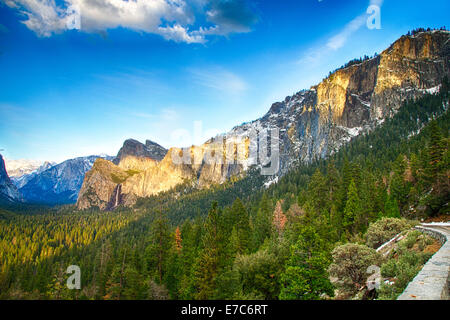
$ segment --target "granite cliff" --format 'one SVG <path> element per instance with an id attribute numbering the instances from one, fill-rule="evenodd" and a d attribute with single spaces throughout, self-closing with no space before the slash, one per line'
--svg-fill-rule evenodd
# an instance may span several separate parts
<path id="1" fill-rule="evenodd" d="M 132 139 L 127 139 L 124 143 L 113 162 L 117 165 L 124 158 L 128 156 L 142 157 L 149 158 L 154 160 L 159 161 L 163 159 L 167 153 L 166 149 L 153 141 L 147 140 L 145 144 L 143 144 L 136 140 Z"/>
<path id="2" fill-rule="evenodd" d="M 110 209 L 122 204 L 131 206 L 138 197 L 144 197 L 168 190 L 182 182 L 189 181 L 201 188 L 216 183 L 222 183 L 232 176 L 243 174 L 249 166 L 255 164 L 255 156 L 249 151 L 262 149 L 259 139 L 254 139 L 254 132 L 258 135 L 276 128 L 279 132 L 277 144 L 279 148 L 279 170 L 275 175 L 282 175 L 297 162 L 310 162 L 318 158 L 323 158 L 333 153 L 354 137 L 383 123 L 384 119 L 393 115 L 406 99 L 412 99 L 427 93 L 437 92 L 444 76 L 450 76 L 450 31 L 430 31 L 402 37 L 379 55 L 336 71 L 317 85 L 288 97 L 283 101 L 274 103 L 266 115 L 259 119 L 236 127 L 229 132 L 211 139 L 201 146 L 194 146 L 181 150 L 172 147 L 163 157 L 163 149 L 158 157 L 152 157 L 145 154 L 145 148 L 138 152 L 128 152 L 116 158 L 115 164 L 99 159 L 85 178 L 77 203 L 79 210 L 95 206 L 104 209 Z M 210 157 L 223 160 L 207 162 Z M 241 161 L 223 161 L 229 159 Z M 179 158 L 185 159 L 180 163 Z"/>
<path id="3" fill-rule="evenodd" d="M 0 153 L 0 203 L 5 203 L 10 204 L 8 203 L 22 202 L 23 200 L 22 196 L 10 179 L 6 170 L 5 161 Z"/>

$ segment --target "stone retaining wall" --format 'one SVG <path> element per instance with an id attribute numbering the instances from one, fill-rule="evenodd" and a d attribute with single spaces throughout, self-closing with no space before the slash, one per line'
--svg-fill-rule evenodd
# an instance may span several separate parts
<path id="1" fill-rule="evenodd" d="M 414 279 L 410 282 L 405 290 L 398 298 L 398 300 L 449 300 L 450 298 L 449 290 L 450 272 L 450 241 L 448 240 L 450 237 L 450 232 L 448 227 L 436 226 L 428 226 L 417 226 L 416 229 L 428 234 L 441 242 L 442 246 L 439 251 L 434 254 L 424 266 Z"/>

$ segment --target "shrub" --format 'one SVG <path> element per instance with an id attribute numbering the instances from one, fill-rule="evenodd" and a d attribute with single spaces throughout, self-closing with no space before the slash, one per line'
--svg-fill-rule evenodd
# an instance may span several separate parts
<path id="1" fill-rule="evenodd" d="M 379 290 L 378 291 L 378 300 L 395 300 L 398 295 L 402 292 L 399 288 L 394 285 L 383 283 L 382 283 Z"/>
<path id="2" fill-rule="evenodd" d="M 404 245 L 405 243 L 406 248 L 411 249 L 417 241 L 420 236 L 422 236 L 422 234 L 421 232 L 417 230 L 412 230 L 414 231 L 409 232 L 406 238 L 406 239 L 403 240 Z"/>
<path id="3" fill-rule="evenodd" d="M 397 272 L 396 260 L 395 259 L 391 259 L 381 266 L 381 274 L 383 277 L 387 277 L 392 278 L 396 276 Z"/>
<path id="4" fill-rule="evenodd" d="M 383 284 L 380 288 L 379 293 L 379 299 L 383 300 L 388 299 L 395 299 L 400 294 L 401 294 L 410 281 L 414 278 L 421 268 L 424 263 L 431 257 L 432 253 L 418 252 L 409 249 L 413 248 L 416 243 L 420 246 L 425 244 L 430 239 L 417 231 L 415 230 L 409 233 L 405 239 L 398 243 L 397 248 L 392 254 L 392 258 L 381 266 L 381 275 L 384 277 L 395 278 L 395 283 L 392 285 Z"/>
<path id="5" fill-rule="evenodd" d="M 369 225 L 366 235 L 366 245 L 372 248 L 377 248 L 394 237 L 396 235 L 407 229 L 411 228 L 411 223 L 405 219 L 393 218 L 383 218 Z"/>
<path id="6" fill-rule="evenodd" d="M 279 284 L 278 279 L 280 271 L 280 264 L 276 256 L 266 250 L 260 250 L 255 253 L 248 255 L 238 255 L 234 263 L 234 271 L 237 272 L 242 288 L 242 294 L 249 296 L 254 296 L 266 299 L 275 299 L 279 292 Z"/>
<path id="7" fill-rule="evenodd" d="M 366 272 L 369 266 L 378 264 L 380 260 L 380 255 L 372 248 L 363 245 L 351 243 L 349 243 L 336 247 L 332 253 L 333 263 L 330 265 L 329 270 L 330 275 L 338 279 L 335 284 L 342 293 L 352 294 L 356 293 L 358 289 L 365 285 L 367 278 L 370 274 Z"/>

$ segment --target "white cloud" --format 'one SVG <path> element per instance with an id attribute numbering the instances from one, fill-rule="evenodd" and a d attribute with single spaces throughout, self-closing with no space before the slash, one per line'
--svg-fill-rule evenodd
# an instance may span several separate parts
<path id="1" fill-rule="evenodd" d="M 211 0 L 206 1 L 192 0 L 63 0 L 57 3 L 53 0 L 6 0 L 5 3 L 10 7 L 17 10 L 25 17 L 24 24 L 39 36 L 48 37 L 55 33 L 60 33 L 75 28 L 87 32 L 100 32 L 119 27 L 123 27 L 140 32 L 159 34 L 166 39 L 178 42 L 193 43 L 205 43 L 207 35 L 225 35 L 232 33 L 248 32 L 257 20 L 255 15 L 244 4 L 245 0 L 229 0 L 225 1 Z M 209 22 L 195 30 L 190 30 L 199 16 Z"/>
<path id="2" fill-rule="evenodd" d="M 204 43 L 205 41 L 204 34 L 199 32 L 195 32 L 190 34 L 188 30 L 177 23 L 176 25 L 168 27 L 158 27 L 159 32 L 164 38 L 168 40 L 172 40 L 176 42 L 197 43 Z"/>
<path id="3" fill-rule="evenodd" d="M 199 85 L 216 90 L 235 95 L 244 92 L 248 87 L 246 82 L 242 78 L 235 74 L 229 71 L 218 67 L 213 68 L 209 68 L 208 70 L 192 69 L 189 70 L 193 80 Z"/>
<path id="4" fill-rule="evenodd" d="M 10 0 L 5 3 L 12 8 L 18 9 L 28 19 L 22 22 L 30 29 L 34 31 L 41 36 L 50 36 L 53 31 L 60 30 L 66 26 L 66 17 L 61 10 L 57 8 L 55 2 L 52 0 Z"/>

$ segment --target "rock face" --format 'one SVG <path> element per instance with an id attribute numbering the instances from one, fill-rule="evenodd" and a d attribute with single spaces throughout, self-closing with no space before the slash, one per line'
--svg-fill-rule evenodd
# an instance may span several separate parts
<path id="1" fill-rule="evenodd" d="M 0 153 L 0 203 L 9 203 L 22 202 L 22 197 L 20 193 L 15 186 L 11 181 L 6 170 L 5 163 L 3 158 Z"/>
<path id="2" fill-rule="evenodd" d="M 123 147 L 119 151 L 116 157 L 113 162 L 117 164 L 124 158 L 128 156 L 140 157 L 144 157 L 152 159 L 157 161 L 161 161 L 167 153 L 167 149 L 154 142 L 147 140 L 145 144 L 140 143 L 140 142 L 133 139 L 129 139 L 124 142 Z"/>
<path id="3" fill-rule="evenodd" d="M 370 129 L 383 122 L 385 118 L 393 115 L 399 108 L 405 99 L 415 98 L 427 92 L 436 92 L 444 76 L 450 76 L 450 31 L 432 31 L 420 33 L 414 36 L 403 36 L 378 56 L 355 65 L 338 70 L 317 85 L 288 97 L 284 101 L 275 103 L 264 117 L 233 129 L 227 136 L 232 136 L 244 131 L 255 130 L 259 132 L 273 128 L 280 128 L 280 165 L 281 173 L 286 172 L 295 161 L 310 162 L 315 159 L 325 157 L 335 152 L 345 143 L 355 136 Z"/>
<path id="4" fill-rule="evenodd" d="M 91 169 L 95 161 L 100 156 L 88 156 L 67 160 L 59 164 L 52 166 L 46 170 L 40 172 L 31 177 L 25 185 L 19 189 L 26 201 L 32 203 L 38 203 L 54 205 L 55 204 L 67 204 L 76 202 L 86 173 Z M 110 160 L 114 159 L 111 157 L 106 157 Z"/>
<path id="5" fill-rule="evenodd" d="M 335 152 L 354 137 L 373 128 L 395 113 L 405 99 L 415 98 L 427 92 L 436 92 L 444 76 L 450 76 L 450 31 L 433 31 L 419 33 L 414 36 L 403 36 L 378 56 L 336 71 L 318 85 L 311 87 L 272 105 L 268 113 L 261 118 L 234 128 L 229 132 L 211 139 L 201 146 L 194 146 L 182 150 L 174 148 L 170 149 L 160 161 L 148 155 L 142 146 L 131 143 L 135 147 L 124 148 L 131 151 L 119 152 L 116 163 L 122 171 L 132 173 L 137 172 L 119 183 L 113 183 L 106 190 L 100 190 L 104 182 L 87 175 L 78 201 L 78 208 L 83 209 L 98 204 L 98 199 L 102 199 L 102 209 L 106 209 L 113 199 L 120 199 L 119 204 L 132 204 L 137 197 L 143 197 L 165 191 L 184 181 L 188 180 L 200 187 L 206 187 L 214 183 L 221 183 L 230 177 L 243 173 L 252 164 L 263 166 L 264 162 L 250 151 L 266 149 L 272 153 L 272 147 L 262 145 L 260 140 L 254 138 L 254 134 L 261 136 L 275 128 L 279 130 L 279 135 L 274 140 L 279 149 L 279 170 L 275 175 L 282 175 L 296 162 L 310 162 L 316 159 L 326 157 Z M 222 161 L 209 162 L 205 160 L 212 157 Z M 242 160 L 237 162 L 223 161 L 232 158 Z M 97 173 L 105 178 L 107 174 Z M 119 198 L 114 192 L 120 192 Z"/>
<path id="6" fill-rule="evenodd" d="M 127 156 L 120 161 L 118 165 L 103 159 L 97 159 L 92 169 L 87 173 L 77 201 L 77 208 L 82 209 L 97 207 L 102 210 L 109 210 L 121 205 L 133 205 L 139 197 L 148 197 L 170 189 L 184 182 L 190 182 L 201 187 L 206 187 L 213 183 L 223 182 L 231 176 L 243 172 L 242 167 L 229 165 L 207 164 L 203 161 L 207 152 L 223 152 L 223 146 L 218 147 L 210 142 L 200 146 L 194 146 L 185 149 L 171 148 L 160 162 L 146 157 Z M 222 153 L 223 158 L 227 153 Z M 179 158 L 180 154 L 185 155 Z"/>
<path id="7" fill-rule="evenodd" d="M 112 195 L 116 193 L 115 191 L 121 183 L 127 179 L 129 175 L 123 170 L 111 162 L 100 158 L 95 161 L 95 162 L 92 168 L 85 176 L 85 180 L 80 191 L 77 206 L 82 209 L 83 209 L 93 206 L 102 209 L 112 208 L 115 204 L 115 199 L 112 200 Z"/>

